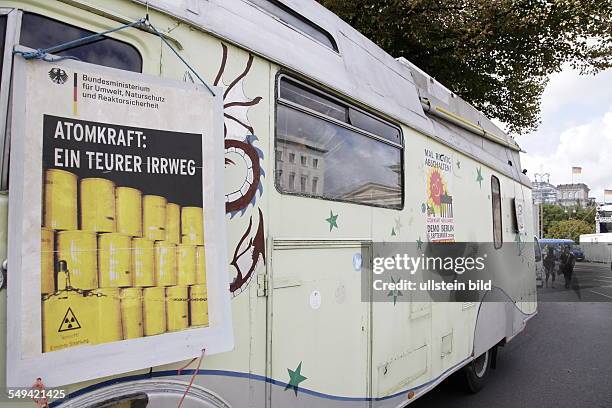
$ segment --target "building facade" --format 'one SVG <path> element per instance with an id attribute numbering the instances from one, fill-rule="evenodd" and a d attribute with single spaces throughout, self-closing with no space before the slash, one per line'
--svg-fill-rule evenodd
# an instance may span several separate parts
<path id="1" fill-rule="evenodd" d="M 582 183 L 575 183 L 573 184 L 561 184 L 557 186 L 557 198 L 558 204 L 568 207 L 574 206 L 578 205 L 584 207 L 588 206 L 590 202 L 588 194 L 590 190 L 586 184 Z"/>

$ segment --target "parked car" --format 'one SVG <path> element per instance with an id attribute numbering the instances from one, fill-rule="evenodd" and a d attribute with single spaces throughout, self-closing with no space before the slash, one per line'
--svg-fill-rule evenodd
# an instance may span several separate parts
<path id="1" fill-rule="evenodd" d="M 578 245 L 574 245 L 571 249 L 572 254 L 575 256 L 576 261 L 580 261 L 580 262 L 585 260 L 585 258 L 584 254 L 582 250 Z"/>

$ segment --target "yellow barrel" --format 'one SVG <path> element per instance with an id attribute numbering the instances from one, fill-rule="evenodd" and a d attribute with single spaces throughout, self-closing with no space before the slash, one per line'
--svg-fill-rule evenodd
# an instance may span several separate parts
<path id="1" fill-rule="evenodd" d="M 144 323 L 144 332 L 145 336 L 149 336 L 164 333 L 166 330 L 166 312 L 165 289 L 164 287 L 151 287 L 143 289 L 143 301 Z"/>
<path id="2" fill-rule="evenodd" d="M 96 344 L 100 344 L 118 341 L 123 339 L 122 327 L 121 316 L 122 318 L 120 290 L 117 288 L 104 288 L 92 291 L 91 296 L 86 296 L 86 301 L 89 301 L 96 312 L 96 319 L 98 331 Z"/>
<path id="3" fill-rule="evenodd" d="M 77 175 L 63 170 L 53 169 L 48 169 L 45 174 L 44 197 L 44 226 L 52 229 L 61 230 L 75 230 L 78 228 L 77 209 Z"/>
<path id="4" fill-rule="evenodd" d="M 206 284 L 206 267 L 205 250 L 204 246 L 197 246 L 196 251 L 196 284 Z"/>
<path id="5" fill-rule="evenodd" d="M 69 275 L 71 287 L 88 290 L 98 288 L 97 259 L 97 251 L 96 234 L 93 232 L 76 230 L 74 231 L 62 231 L 57 234 L 58 262 L 65 261 Z M 59 275 L 58 277 L 58 286 L 59 284 Z"/>
<path id="6" fill-rule="evenodd" d="M 42 304 L 42 338 L 43 352 L 49 352 L 67 348 L 96 343 L 98 330 L 97 325 L 93 317 L 94 311 L 88 303 L 90 297 L 85 297 L 75 291 L 65 291 L 43 299 Z"/>
<path id="7" fill-rule="evenodd" d="M 132 286 L 139 287 L 144 287 L 155 286 L 154 253 L 154 245 L 153 241 L 143 238 L 132 238 L 132 257 L 131 272 L 133 276 Z"/>
<path id="8" fill-rule="evenodd" d="M 204 243 L 203 220 L 203 209 L 200 207 L 183 207 L 181 213 L 182 244 L 203 245 Z"/>
<path id="9" fill-rule="evenodd" d="M 54 231 L 48 228 L 43 227 L 41 230 L 41 294 L 50 294 L 55 292 L 54 261 Z"/>
<path id="10" fill-rule="evenodd" d="M 143 199 L 143 221 L 144 237 L 156 241 L 165 239 L 166 235 L 166 207 L 167 201 L 164 197 L 153 195 L 145 195 Z"/>
<path id="11" fill-rule="evenodd" d="M 163 241 L 158 241 L 154 243 L 155 251 L 155 280 L 157 286 L 169 286 L 176 285 L 177 279 L 177 268 L 176 245 L 174 244 Z"/>
<path id="12" fill-rule="evenodd" d="M 80 181 L 80 213 L 81 229 L 86 231 L 107 232 L 115 232 L 116 228 L 115 205 L 115 185 L 112 181 L 100 178 L 87 178 Z"/>
<path id="13" fill-rule="evenodd" d="M 190 307 L 190 326 L 208 326 L 209 324 L 208 308 L 207 289 L 206 285 L 194 285 L 190 287 L 189 305 Z"/>
<path id="14" fill-rule="evenodd" d="M 188 289 L 184 286 L 172 286 L 167 288 L 166 289 L 166 300 L 167 304 L 166 308 L 167 326 L 168 331 L 179 331 L 188 327 Z"/>
<path id="15" fill-rule="evenodd" d="M 134 237 L 142 237 L 142 194 L 139 190 L 129 187 L 116 187 L 116 205 L 117 227 L 117 232 Z"/>
<path id="16" fill-rule="evenodd" d="M 179 205 L 172 203 L 168 203 L 166 207 L 166 235 L 165 240 L 175 244 L 179 244 L 181 239 L 180 232 L 180 214 L 181 210 Z"/>
<path id="17" fill-rule="evenodd" d="M 132 286 L 131 271 L 131 238 L 126 235 L 118 233 L 107 233 L 99 235 L 99 250 L 99 286 L 102 288 L 110 288 L 127 287 Z"/>
<path id="18" fill-rule="evenodd" d="M 177 247 L 177 284 L 183 286 L 196 284 L 196 246 L 183 244 L 179 244 Z"/>
<path id="19" fill-rule="evenodd" d="M 142 289 L 138 288 L 126 288 L 121 290 L 121 315 L 123 339 L 129 339 L 143 337 L 143 310 Z"/>

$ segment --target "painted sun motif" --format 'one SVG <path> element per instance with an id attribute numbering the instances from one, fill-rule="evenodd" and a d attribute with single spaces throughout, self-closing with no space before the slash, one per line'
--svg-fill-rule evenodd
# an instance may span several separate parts
<path id="1" fill-rule="evenodd" d="M 250 54 L 243 70 L 238 76 L 226 81 L 224 75 L 228 59 L 228 49 L 226 45 L 222 44 L 223 53 L 220 67 L 213 83 L 224 88 L 224 126 L 225 148 L 225 160 L 227 179 L 225 196 L 226 206 L 226 211 L 232 218 L 239 213 L 243 215 L 250 206 L 254 207 L 257 199 L 263 193 L 263 184 L 262 180 L 265 175 L 263 168 L 263 151 L 255 145 L 258 139 L 255 135 L 255 131 L 249 120 L 248 114 L 250 109 L 261 102 L 262 96 L 257 96 L 253 98 L 247 96 L 244 89 L 244 81 L 251 69 L 255 57 Z"/>
<path id="2" fill-rule="evenodd" d="M 258 139 L 249 118 L 249 111 L 263 100 L 261 96 L 252 97 L 247 96 L 244 87 L 244 82 L 252 67 L 254 56 L 250 53 L 244 68 L 239 75 L 228 80 L 224 76 L 228 60 L 228 47 L 222 43 L 222 56 L 221 63 L 213 85 L 223 87 L 224 111 L 225 167 L 225 200 L 226 212 L 232 221 L 236 215 L 243 216 L 249 208 L 256 208 L 256 202 L 263 192 L 263 179 L 265 175 L 263 165 L 264 153 L 257 145 Z M 265 264 L 265 249 L 264 218 L 261 209 L 257 208 L 257 216 L 253 213 L 249 214 L 249 222 L 241 237 L 235 245 L 230 265 L 230 269 L 234 275 L 229 289 L 234 297 L 247 288 L 259 265 Z"/>
<path id="3" fill-rule="evenodd" d="M 442 196 L 446 190 L 446 184 L 438 170 L 432 170 L 428 175 L 427 183 L 428 189 L 428 202 L 429 206 L 438 209 L 441 207 Z"/>

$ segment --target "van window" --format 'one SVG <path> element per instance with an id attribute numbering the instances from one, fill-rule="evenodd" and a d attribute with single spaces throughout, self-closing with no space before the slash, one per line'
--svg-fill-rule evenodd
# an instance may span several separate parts
<path id="1" fill-rule="evenodd" d="M 320 27 L 291 9 L 277 0 L 248 0 L 253 4 L 277 18 L 283 22 L 291 26 L 297 30 L 307 35 L 318 42 L 331 49 L 338 52 L 338 48 L 335 41 L 331 35 Z"/>
<path id="2" fill-rule="evenodd" d="M 284 77 L 281 80 L 281 85 L 279 90 L 280 98 L 289 101 L 327 116 L 344 122 L 348 122 L 348 108 L 332 99 L 320 94 L 313 90 L 300 85 Z"/>
<path id="3" fill-rule="evenodd" d="M 294 103 L 332 118 L 349 124 L 357 128 L 386 139 L 394 143 L 401 144 L 401 133 L 398 127 L 377 118 L 372 115 L 355 108 L 346 105 L 331 96 L 327 96 L 308 86 L 295 82 L 288 78 L 282 77 L 279 91 L 279 95 L 283 100 Z"/>
<path id="4" fill-rule="evenodd" d="M 374 133 L 375 127 L 366 132 L 349 122 L 349 115 L 330 115 L 327 108 L 313 108 L 311 95 L 316 95 L 317 100 L 331 101 L 335 106 L 330 112 L 349 111 L 349 109 L 359 109 L 318 90 L 311 92 L 309 86 L 295 86 L 295 82 L 281 77 L 277 102 L 276 134 L 275 139 L 276 149 L 287 152 L 289 157 L 296 156 L 300 157 L 300 166 L 276 160 L 276 171 L 287 169 L 297 173 L 298 184 L 290 174 L 288 185 L 277 180 L 276 187 L 282 193 L 295 194 L 332 200 L 398 209 L 403 207 L 403 151 L 401 141 L 401 133 L 398 127 L 368 113 L 363 113 L 382 124 L 396 129 L 398 136 L 393 144 L 385 134 Z M 289 94 L 284 88 L 286 84 L 292 89 Z M 301 97 L 295 94 L 303 91 Z"/>
<path id="5" fill-rule="evenodd" d="M 498 178 L 492 175 L 491 180 L 491 187 L 492 207 L 493 229 L 494 247 L 497 249 L 501 248 L 503 242 L 502 225 L 501 195 L 500 187 L 500 183 Z"/>
<path id="6" fill-rule="evenodd" d="M 399 129 L 373 117 L 361 111 L 349 107 L 349 119 L 351 124 L 356 127 L 377 135 L 395 143 L 401 143 L 401 135 Z"/>
<path id="7" fill-rule="evenodd" d="M 142 57 L 135 47 L 127 43 L 110 38 L 105 37 L 55 53 L 59 55 L 76 57 L 85 62 L 135 72 L 142 72 Z M 20 44 L 35 49 L 47 48 L 93 34 L 94 33 L 71 25 L 39 15 L 25 12 L 22 19 L 20 38 Z"/>

